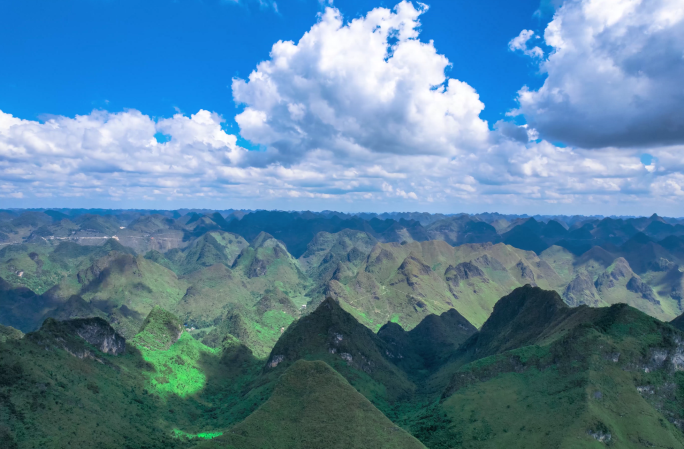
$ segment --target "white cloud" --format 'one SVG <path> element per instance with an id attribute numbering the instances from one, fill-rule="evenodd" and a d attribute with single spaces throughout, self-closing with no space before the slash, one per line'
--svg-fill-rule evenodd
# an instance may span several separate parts
<path id="1" fill-rule="evenodd" d="M 522 30 L 519 35 L 510 41 L 508 45 L 510 51 L 520 51 L 526 55 L 530 57 L 537 58 L 542 58 L 544 55 L 543 50 L 537 46 L 530 47 L 528 43 L 531 39 L 536 38 L 535 33 L 531 30 Z"/>
<path id="2" fill-rule="evenodd" d="M 557 147 L 546 142 L 524 142 L 501 135 L 495 143 L 473 152 L 462 152 L 456 155 L 367 153 L 364 158 L 352 160 L 335 151 L 313 150 L 302 154 L 296 162 L 285 164 L 277 162 L 250 164 L 260 152 L 248 152 L 236 145 L 236 137 L 221 130 L 221 119 L 217 114 L 201 111 L 189 117 L 178 114 L 157 121 L 137 111 L 131 110 L 119 113 L 97 112 L 72 118 L 54 116 L 44 123 L 19 119 L 0 112 L 0 198 L 49 198 L 49 204 L 60 204 L 60 198 L 106 199 L 124 205 L 139 201 L 168 201 L 169 207 L 184 201 L 186 205 L 213 207 L 226 201 L 245 201 L 242 207 L 263 207 L 269 200 L 274 208 L 295 201 L 290 208 L 309 208 L 318 203 L 323 208 L 344 208 L 344 201 L 367 202 L 369 208 L 402 206 L 418 210 L 430 204 L 433 209 L 453 210 L 455 200 L 460 207 L 520 208 L 543 204 L 607 204 L 640 198 L 647 209 L 656 197 L 660 203 L 676 205 L 681 198 L 684 163 L 679 156 L 684 147 L 650 148 L 654 163 L 646 167 L 640 160 L 641 153 L 615 149 L 597 151 Z M 170 140 L 159 144 L 153 135 L 164 133 Z"/>
<path id="3" fill-rule="evenodd" d="M 273 46 L 270 59 L 258 65 L 247 81 L 233 80 L 234 98 L 246 106 L 237 119 L 243 137 L 263 146 L 267 151 L 248 151 L 237 145 L 237 137 L 224 131 L 220 115 L 203 110 L 189 116 L 180 113 L 156 120 L 134 109 L 116 113 L 101 111 L 74 117 L 52 116 L 41 122 L 21 119 L 0 111 L 0 196 L 6 202 L 46 198 L 50 205 L 59 205 L 66 198 L 118 201 L 122 208 L 131 203 L 150 208 L 149 201 L 167 202 L 168 206 L 309 208 L 346 209 L 345 204 L 365 209 L 462 210 L 546 211 L 553 206 L 557 212 L 608 212 L 611 205 L 630 203 L 630 209 L 612 211 L 636 213 L 636 204 L 646 213 L 657 203 L 678 210 L 684 190 L 684 145 L 653 145 L 641 150 L 615 145 L 597 151 L 573 146 L 561 148 L 539 138 L 535 127 L 499 121 L 492 132 L 478 115 L 484 106 L 471 86 L 444 76 L 450 61 L 438 54 L 434 44 L 419 41 L 419 17 L 425 10 L 402 1 L 394 10 L 379 8 L 346 24 L 335 9 L 328 8 L 298 43 L 280 42 Z M 586 25 L 562 17 L 579 4 L 575 0 L 560 9 L 544 38 L 556 51 L 541 65 L 548 68 L 565 49 L 578 46 L 578 34 L 560 32 L 564 26 L 580 29 Z M 593 123 L 582 125 L 578 111 L 568 109 L 568 129 L 597 126 L 607 130 L 615 115 L 614 105 L 606 103 L 603 116 L 595 112 Z M 619 26 L 633 6 L 602 11 L 606 31 Z M 510 50 L 530 52 L 531 30 L 511 41 Z M 550 71 L 545 86 L 539 92 L 526 92 L 535 101 L 545 97 L 559 73 Z M 652 14 L 653 34 L 667 29 L 674 16 L 659 18 Z M 549 117 L 558 117 L 557 105 L 550 103 Z M 549 131 L 536 117 L 542 136 Z M 571 103 L 580 111 L 590 103 Z M 589 34 L 584 38 L 593 42 L 600 37 Z M 643 155 L 650 157 L 648 166 L 640 160 Z M 576 88 L 583 96 L 586 86 Z M 157 132 L 166 137 L 157 141 Z"/>
<path id="4" fill-rule="evenodd" d="M 585 147 L 665 145 L 684 142 L 684 13 L 684 0 L 566 0 L 546 28 L 543 40 L 553 50 L 540 65 L 540 70 L 548 76 L 540 90 L 523 89 L 519 92 L 520 112 L 524 115 L 530 125 L 538 130 L 543 138 Z M 510 43 L 512 49 L 527 52 L 527 41 L 532 35 L 529 30 L 525 30 Z"/>
<path id="5" fill-rule="evenodd" d="M 327 8 L 313 27 L 297 43 L 280 41 L 273 46 L 269 60 L 262 62 L 247 80 L 235 79 L 232 86 L 234 99 L 245 106 L 245 111 L 236 117 L 242 136 L 254 142 L 268 146 L 274 158 L 284 163 L 293 163 L 301 159 L 307 152 L 321 149 L 340 156 L 365 158 L 374 153 L 411 155 L 416 154 L 451 155 L 481 147 L 488 139 L 487 123 L 478 116 L 484 106 L 473 88 L 465 83 L 445 76 L 449 61 L 437 52 L 432 42 L 419 41 L 419 16 L 428 9 L 424 4 L 418 8 L 404 0 L 393 9 L 378 8 L 346 24 L 337 8 Z"/>

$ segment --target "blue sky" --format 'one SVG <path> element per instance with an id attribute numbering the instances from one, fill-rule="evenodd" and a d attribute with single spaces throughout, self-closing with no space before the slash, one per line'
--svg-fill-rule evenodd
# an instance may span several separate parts
<path id="1" fill-rule="evenodd" d="M 318 0 L 288 0 L 277 2 L 277 11 L 256 1 L 208 0 L 148 0 L 144 2 L 125 0 L 66 0 L 58 2 L 39 0 L 23 0 L 0 4 L 0 56 L 4 69 L 0 74 L 0 110 L 25 119 L 38 119 L 45 114 L 66 115 L 86 114 L 96 107 L 115 112 L 131 107 L 158 118 L 173 114 L 176 108 L 189 114 L 204 109 L 215 111 L 230 119 L 238 112 L 229 88 L 232 77 L 247 77 L 260 61 L 267 59 L 272 45 L 279 40 L 297 40 L 311 27 L 322 8 Z M 534 14 L 539 8 L 539 1 L 477 1 L 430 1 L 430 11 L 421 18 L 423 26 L 422 40 L 434 40 L 439 51 L 453 61 L 449 76 L 465 81 L 477 90 L 486 106 L 481 116 L 493 123 L 515 106 L 516 91 L 523 85 L 538 86 L 544 80 L 526 59 L 507 50 L 508 41 L 522 29 L 539 29 L 546 23 Z M 334 3 L 348 19 L 364 15 L 377 6 L 393 7 L 397 2 L 339 0 Z"/>
<path id="2" fill-rule="evenodd" d="M 684 215 L 684 93 L 680 89 L 684 75 L 684 0 L 657 0 L 431 1 L 426 4 L 406 1 L 314 0 L 149 0 L 144 2 L 124 0 L 26 0 L 0 3 L 0 207 L 117 207 L 170 208 L 183 207 L 378 210 L 615 214 Z"/>

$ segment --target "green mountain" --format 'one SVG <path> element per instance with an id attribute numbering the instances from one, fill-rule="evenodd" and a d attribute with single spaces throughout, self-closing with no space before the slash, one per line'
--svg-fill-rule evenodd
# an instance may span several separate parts
<path id="1" fill-rule="evenodd" d="M 106 314 L 114 327 L 129 339 L 136 334 L 144 319 L 154 306 L 160 306 L 172 310 L 182 298 L 187 289 L 187 283 L 176 276 L 172 271 L 143 257 L 117 251 L 113 251 L 98 259 L 90 266 L 77 272 L 75 276 L 68 277 L 43 295 L 54 303 L 63 302 L 74 295 L 78 295 L 93 306 Z"/>
<path id="2" fill-rule="evenodd" d="M 576 306 L 584 304 L 596 307 L 625 302 L 659 319 L 669 320 L 683 313 L 684 275 L 679 269 L 678 256 L 638 231 L 620 247 L 610 251 L 596 246 L 579 256 L 561 246 L 550 246 L 539 254 L 500 243 L 469 243 L 454 247 L 442 240 L 383 243 L 376 238 L 395 225 L 377 219 L 367 231 L 347 229 L 335 233 L 319 232 L 296 260 L 283 242 L 262 231 L 249 243 L 241 236 L 217 228 L 193 238 L 188 227 L 204 219 L 222 221 L 217 217 L 196 214 L 182 223 L 167 216 L 150 213 L 123 223 L 130 232 L 179 232 L 189 239 L 165 252 L 150 250 L 142 257 L 113 238 L 100 245 L 80 245 L 68 240 L 40 239 L 33 243 L 6 246 L 0 250 L 0 273 L 5 281 L 0 291 L 0 322 L 27 332 L 37 329 L 45 318 L 51 316 L 63 319 L 94 316 L 106 317 L 124 336 L 132 339 L 155 304 L 179 316 L 193 336 L 218 349 L 224 340 L 239 339 L 259 357 L 266 357 L 281 334 L 298 317 L 317 307 L 325 297 L 332 297 L 369 329 L 377 331 L 389 320 L 409 331 L 427 316 L 454 309 L 476 327 L 484 324 L 497 300 L 526 283 L 557 291 L 568 305 Z M 442 230 L 444 239 L 453 225 L 461 231 L 485 228 L 485 222 L 462 216 L 435 221 L 426 226 Z M 558 222 L 547 223 L 520 219 L 513 227 L 537 232 L 542 236 L 565 236 Z M 91 216 L 77 219 L 80 223 L 100 222 Z M 676 242 L 671 238 L 666 245 L 676 252 Z M 105 223 L 114 224 L 113 217 L 104 217 Z"/>
<path id="3" fill-rule="evenodd" d="M 430 447 L 456 446 L 486 448 L 509 447 L 598 447 L 604 444 L 620 447 L 683 447 L 684 437 L 679 427 L 682 401 L 677 392 L 683 379 L 677 374 L 681 368 L 681 334 L 668 325 L 623 304 L 607 308 L 567 307 L 558 294 L 527 286 L 515 291 L 497 303 L 490 318 L 481 329 L 454 353 L 452 360 L 432 381 L 450 379 L 439 400 L 426 411 L 417 412 L 410 425 L 413 434 Z"/>
<path id="4" fill-rule="evenodd" d="M 568 307 L 558 293 L 526 285 L 500 299 L 479 332 L 453 309 L 440 315 L 430 315 L 408 332 L 390 321 L 376 335 L 331 299 L 324 300 L 316 310 L 296 320 L 283 334 L 266 361 L 255 359 L 249 350 L 235 339 L 225 338 L 219 348 L 209 348 L 183 330 L 179 318 L 160 308 L 153 308 L 138 334 L 128 343 L 102 318 L 57 321 L 49 318 L 38 331 L 0 343 L 0 437 L 4 447 L 250 448 L 381 447 L 545 448 L 550 447 L 683 447 L 684 403 L 679 393 L 684 386 L 684 333 L 625 304 L 602 307 Z"/>
<path id="5" fill-rule="evenodd" d="M 129 343 L 100 318 L 63 321 L 48 319 L 38 331 L 27 334 L 24 338 L 0 342 L 0 439 L 3 448 L 58 448 L 77 447 L 184 448 L 192 446 L 185 436 L 212 434 L 217 428 L 225 429 L 245 418 L 267 399 L 272 387 L 249 386 L 259 375 L 262 364 L 253 358 L 248 349 L 239 344 L 227 345 L 222 351 L 208 348 L 185 333 L 167 348 L 169 341 L 158 337 L 169 334 L 168 324 L 178 321 L 163 310 L 155 310 L 141 333 Z M 163 344 L 149 345 L 150 341 Z"/>
<path id="6" fill-rule="evenodd" d="M 443 241 L 430 241 L 401 244 L 377 244 L 368 255 L 351 274 L 327 281 L 325 294 L 337 299 L 363 323 L 376 331 L 387 321 L 396 322 L 409 330 L 429 314 L 441 314 L 453 307 L 472 324 L 479 326 L 486 320 L 497 300 L 518 286 L 531 283 L 548 288 L 562 288 L 563 280 L 550 265 L 533 253 L 524 251 L 502 244 L 470 244 L 454 247 Z"/>
<path id="7" fill-rule="evenodd" d="M 324 361 L 343 375 L 356 388 L 382 410 L 387 410 L 391 403 L 411 397 L 416 387 L 408 378 L 405 373 L 392 362 L 393 358 L 399 357 L 388 344 L 367 328 L 354 319 L 352 315 L 343 310 L 335 300 L 329 298 L 322 302 L 314 312 L 301 318 L 286 330 L 273 348 L 268 358 L 265 371 L 279 373 L 300 359 Z"/>
<path id="8" fill-rule="evenodd" d="M 132 341 L 136 346 L 151 350 L 168 350 L 181 336 L 183 332 L 183 325 L 176 316 L 156 305 L 150 312 L 143 323 L 139 331 Z"/>
<path id="9" fill-rule="evenodd" d="M 424 448 L 423 444 L 392 422 L 359 393 L 339 374 L 324 362 L 299 360 L 288 368 L 280 377 L 270 398 L 256 411 L 223 435 L 199 445 L 197 449 L 222 448 L 341 448 Z"/>
<path id="10" fill-rule="evenodd" d="M 174 249 L 165 254 L 155 251 L 148 252 L 145 257 L 163 265 L 181 275 L 186 275 L 198 270 L 220 263 L 230 267 L 243 249 L 250 246 L 243 238 L 235 234 L 219 231 L 213 231 L 205 234 L 195 240 L 183 250 Z"/>
<path id="11" fill-rule="evenodd" d="M 43 242 L 6 246 L 0 250 L 0 276 L 11 285 L 17 287 L 22 286 L 30 289 L 36 293 L 41 294 L 60 282 L 66 277 L 73 275 L 80 270 L 86 268 L 96 260 L 106 255 L 111 251 L 132 252 L 131 250 L 124 247 L 117 241 L 110 239 L 100 246 L 85 246 L 65 241 L 54 244 Z"/>
<path id="12" fill-rule="evenodd" d="M 4 343 L 8 340 L 20 339 L 24 337 L 24 333 L 12 327 L 0 325 L 0 343 Z"/>
<path id="13" fill-rule="evenodd" d="M 445 364 L 456 350 L 462 344 L 478 330 L 453 308 L 441 315 L 428 315 L 414 328 L 408 332 L 403 330 L 398 324 L 390 322 L 386 324 L 378 331 L 377 336 L 388 344 L 394 357 L 393 362 L 403 369 L 408 375 L 413 377 L 433 371 Z"/>

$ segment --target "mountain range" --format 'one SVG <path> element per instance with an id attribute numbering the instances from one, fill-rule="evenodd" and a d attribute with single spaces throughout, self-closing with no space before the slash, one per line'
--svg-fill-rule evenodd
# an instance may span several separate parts
<path id="1" fill-rule="evenodd" d="M 361 214 L 261 211 L 40 211 L 0 211 L 0 227 L 5 236 L 0 251 L 0 437 L 3 447 L 494 447 L 684 447 L 680 370 L 684 372 L 683 298 L 684 224 L 666 218 L 534 217 L 496 215 Z"/>
<path id="2" fill-rule="evenodd" d="M 311 313 L 289 325 L 266 359 L 258 359 L 238 340 L 224 341 L 222 348 L 209 348 L 183 330 L 181 320 L 159 307 L 153 308 L 136 336 L 126 341 L 102 318 L 47 319 L 36 332 L 9 335 L 0 346 L 1 440 L 5 448 L 48 447 L 346 448 L 351 447 L 433 448 L 450 447 L 496 448 L 599 447 L 684 447 L 684 403 L 679 392 L 684 386 L 684 334 L 676 325 L 662 322 L 622 303 L 606 307 L 568 307 L 556 292 L 526 285 L 501 298 L 479 331 L 454 310 L 427 317 L 409 332 L 390 321 L 375 334 L 329 297 Z"/>

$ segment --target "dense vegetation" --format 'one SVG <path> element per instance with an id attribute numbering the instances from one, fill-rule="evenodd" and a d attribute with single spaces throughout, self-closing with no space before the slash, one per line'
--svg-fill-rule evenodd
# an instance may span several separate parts
<path id="1" fill-rule="evenodd" d="M 335 447 L 525 448 L 544 447 L 684 447 L 684 329 L 682 313 L 684 244 L 680 222 L 659 218 L 597 220 L 575 217 L 432 216 L 424 214 L 384 216 L 270 212 L 155 213 L 86 211 L 1 211 L 0 223 L 7 242 L 0 250 L 0 447 L 173 447 L 298 448 Z"/>
<path id="2" fill-rule="evenodd" d="M 173 317 L 163 310 L 153 309 L 139 335 L 126 345 L 125 351 L 108 351 L 102 336 L 114 332 L 104 320 L 46 321 L 41 330 L 0 342 L 0 415 L 3 447 L 231 447 L 235 448 L 404 447 L 543 448 L 550 447 L 684 447 L 684 400 L 680 393 L 684 387 L 684 333 L 626 305 L 569 308 L 556 293 L 526 285 L 501 299 L 479 332 L 453 311 L 429 318 L 408 333 L 391 322 L 376 336 L 331 300 L 324 301 L 318 309 L 289 328 L 266 360 L 257 360 L 245 346 L 234 340 L 220 349 L 211 349 L 184 332 L 168 349 L 165 343 L 177 335 Z M 151 336 L 164 343 L 148 349 Z"/>

